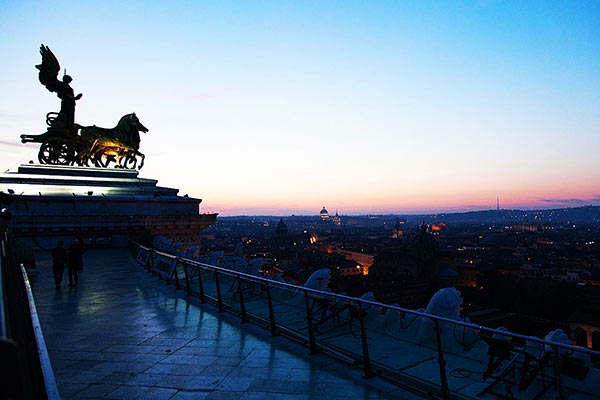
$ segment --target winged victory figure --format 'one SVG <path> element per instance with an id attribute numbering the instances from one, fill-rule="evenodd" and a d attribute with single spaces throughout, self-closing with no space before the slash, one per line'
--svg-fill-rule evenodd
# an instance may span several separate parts
<path id="1" fill-rule="evenodd" d="M 65 73 L 60 81 L 58 77 L 61 68 L 59 62 L 48 46 L 42 44 L 39 49 L 43 61 L 35 67 L 39 70 L 39 81 L 51 92 L 55 92 L 61 100 L 60 112 L 50 112 L 46 114 L 47 131 L 39 135 L 25 134 L 20 135 L 22 143 L 40 143 L 40 148 L 38 154 L 38 161 L 42 164 L 88 166 L 91 160 L 96 167 L 106 167 L 113 161 L 116 168 L 142 168 L 145 157 L 139 150 L 140 139 L 139 132 L 148 132 L 147 128 L 141 124 L 135 113 L 128 114 L 122 117 L 116 127 L 109 129 L 92 126 L 83 126 L 76 124 L 74 118 L 76 102 L 81 98 L 82 94 L 75 95 L 70 85 L 72 78 Z M 138 157 L 140 162 L 138 167 Z"/>
<path id="2" fill-rule="evenodd" d="M 61 101 L 61 106 L 60 111 L 56 119 L 56 124 L 62 124 L 62 128 L 69 133 L 76 134 L 74 119 L 76 101 L 82 97 L 81 93 L 75 96 L 73 89 L 69 86 L 72 79 L 69 75 L 64 74 L 62 80 L 58 80 L 58 74 L 61 68 L 57 59 L 48 46 L 42 44 L 40 48 L 40 53 L 42 57 L 42 63 L 35 66 L 39 71 L 39 81 L 51 92 L 56 92 Z M 52 128 L 60 129 L 57 125 Z"/>

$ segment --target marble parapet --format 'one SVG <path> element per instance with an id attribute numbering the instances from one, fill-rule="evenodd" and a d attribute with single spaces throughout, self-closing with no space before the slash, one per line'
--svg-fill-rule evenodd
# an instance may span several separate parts
<path id="1" fill-rule="evenodd" d="M 0 175 L 0 190 L 20 195 L 67 195 L 71 196 L 104 195 L 149 196 L 178 196 L 178 189 L 161 187 L 157 186 L 158 181 L 153 179 L 139 178 L 138 171 L 133 170 L 41 165 L 25 164 L 18 167 L 18 172 L 7 172 Z"/>
<path id="2" fill-rule="evenodd" d="M 179 189 L 157 186 L 158 180 L 141 178 L 135 170 L 25 164 L 18 167 L 18 172 L 7 172 L 0 175 L 0 189 L 12 215 L 13 232 L 20 236 L 58 236 L 62 234 L 75 235 L 105 235 L 126 234 L 134 230 L 142 230 L 151 235 L 174 233 L 181 235 L 195 235 L 215 221 L 217 214 L 200 214 L 201 199 L 178 195 Z"/>

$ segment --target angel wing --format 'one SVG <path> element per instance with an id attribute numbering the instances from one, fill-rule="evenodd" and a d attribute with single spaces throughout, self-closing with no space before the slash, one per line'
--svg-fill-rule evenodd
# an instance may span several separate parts
<path id="1" fill-rule="evenodd" d="M 56 92 L 59 85 L 58 74 L 60 70 L 60 65 L 57 59 L 48 46 L 42 44 L 40 48 L 40 53 L 42 57 L 42 63 L 35 66 L 39 71 L 39 81 L 51 92 Z"/>

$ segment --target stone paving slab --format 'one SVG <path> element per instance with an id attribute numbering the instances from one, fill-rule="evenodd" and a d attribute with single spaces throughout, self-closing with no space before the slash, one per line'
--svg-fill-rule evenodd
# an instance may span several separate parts
<path id="1" fill-rule="evenodd" d="M 84 269 L 75 288 L 68 287 L 66 270 L 62 287 L 56 290 L 52 277 L 49 251 L 35 254 L 40 274 L 31 279 L 35 300 L 59 390 L 63 399 L 223 399 L 242 400 L 377 399 L 421 399 L 378 378 L 363 379 L 359 370 L 320 354 L 309 356 L 307 348 L 284 337 L 270 337 L 267 331 L 250 323 L 242 324 L 236 316 L 217 312 L 216 308 L 208 304 L 199 305 L 196 298 L 187 298 L 185 294 L 148 273 L 135 263 L 126 249 L 88 250 L 84 255 Z"/>

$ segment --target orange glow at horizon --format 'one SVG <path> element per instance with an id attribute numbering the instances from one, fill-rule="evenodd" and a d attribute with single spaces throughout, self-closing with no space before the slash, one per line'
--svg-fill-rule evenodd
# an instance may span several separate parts
<path id="1" fill-rule="evenodd" d="M 294 185 L 293 179 L 276 184 L 252 188 L 239 188 L 234 185 L 224 186 L 222 182 L 214 188 L 210 183 L 204 183 L 201 188 L 202 207 L 203 211 L 217 212 L 222 215 L 317 215 L 324 204 L 329 210 L 337 209 L 341 215 L 372 214 L 401 214 L 457 212 L 496 209 L 498 197 L 501 209 L 526 209 L 574 207 L 592 204 L 598 204 L 600 197 L 594 184 L 596 175 L 600 178 L 600 173 L 592 173 L 586 177 L 570 177 L 566 179 L 550 181 L 546 179 L 530 180 L 523 178 L 518 178 L 496 185 L 492 182 L 457 182 L 440 185 L 438 178 L 409 185 L 373 185 L 365 183 L 358 178 L 341 184 L 336 178 L 326 178 L 320 183 L 307 188 Z M 189 186 L 189 182 L 182 181 L 180 187 Z M 181 190 L 193 195 L 193 191 L 186 189 Z"/>
<path id="2" fill-rule="evenodd" d="M 242 200 L 238 198 L 228 199 L 217 199 L 213 202 L 206 200 L 201 203 L 202 212 L 218 212 L 221 216 L 246 215 L 317 215 L 324 204 L 328 204 L 328 207 L 338 209 L 340 215 L 381 214 L 408 214 L 458 212 L 486 210 L 496 210 L 496 195 L 491 196 L 475 196 L 461 197 L 457 195 L 453 198 L 446 196 L 445 200 L 438 197 L 432 199 L 407 198 L 397 197 L 397 202 L 388 199 L 378 200 L 373 198 L 368 201 L 356 199 L 351 202 L 347 201 L 341 202 L 332 197 L 328 199 L 303 203 L 295 199 L 288 202 L 280 201 L 274 203 L 264 199 L 253 199 L 249 196 Z M 557 194 L 544 196 L 527 194 L 522 196 L 514 195 L 504 197 L 500 196 L 500 209 L 542 209 L 576 207 L 588 205 L 598 205 L 598 197 L 590 191 L 569 196 L 561 196 Z M 339 198 L 348 199 L 346 195 L 340 193 Z"/>

